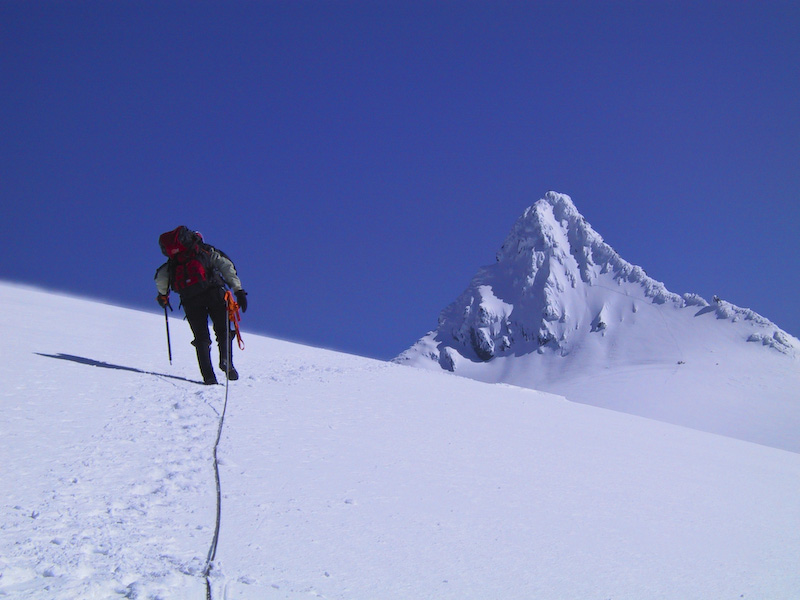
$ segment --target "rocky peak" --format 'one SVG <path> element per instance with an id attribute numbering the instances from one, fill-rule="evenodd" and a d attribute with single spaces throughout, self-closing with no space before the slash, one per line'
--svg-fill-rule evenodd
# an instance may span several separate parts
<path id="1" fill-rule="evenodd" d="M 480 269 L 466 290 L 441 313 L 437 330 L 428 336 L 424 352 L 449 370 L 457 357 L 483 363 L 499 356 L 518 356 L 533 353 L 553 353 L 563 356 L 608 335 L 615 341 L 606 343 L 613 346 L 625 335 L 637 334 L 630 327 L 644 319 L 659 319 L 658 313 L 648 312 L 648 316 L 634 316 L 643 306 L 671 304 L 675 309 L 696 306 L 702 311 L 716 311 L 718 318 L 747 319 L 770 330 L 755 332 L 757 340 L 779 349 L 784 348 L 783 338 L 773 336 L 775 326 L 751 311 L 718 303 L 712 306 L 697 295 L 680 296 L 668 291 L 663 284 L 649 277 L 642 268 L 627 262 L 614 251 L 580 214 L 569 196 L 549 191 L 544 197 L 528 208 L 516 222 L 497 253 L 495 263 Z"/>

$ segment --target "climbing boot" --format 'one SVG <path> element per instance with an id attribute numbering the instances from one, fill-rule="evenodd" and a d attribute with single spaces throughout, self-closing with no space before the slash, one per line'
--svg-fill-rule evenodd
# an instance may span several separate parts
<path id="1" fill-rule="evenodd" d="M 234 332 L 230 332 L 228 336 L 228 344 L 227 355 L 223 349 L 221 344 L 220 349 L 220 361 L 219 366 L 222 371 L 225 372 L 228 380 L 238 380 L 239 375 L 232 363 L 232 349 Z M 230 364 L 229 363 L 229 357 L 231 357 Z"/>
<path id="2" fill-rule="evenodd" d="M 227 367 L 225 358 L 220 363 L 220 369 L 226 373 L 227 379 L 233 381 L 239 379 L 239 375 L 235 367 L 232 364 L 228 369 Z"/>
<path id="3" fill-rule="evenodd" d="M 214 371 L 210 356 L 210 345 L 204 345 L 198 346 L 195 344 L 200 371 L 205 385 L 214 385 L 218 384 Z"/>
<path id="4" fill-rule="evenodd" d="M 219 366 L 222 371 L 226 373 L 227 380 L 238 380 L 239 375 L 236 369 L 231 362 L 229 367 L 225 357 L 221 357 Z"/>

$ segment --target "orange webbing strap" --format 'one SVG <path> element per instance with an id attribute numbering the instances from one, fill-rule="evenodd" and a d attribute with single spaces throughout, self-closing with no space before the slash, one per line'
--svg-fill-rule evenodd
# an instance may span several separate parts
<path id="1" fill-rule="evenodd" d="M 239 306 L 234 299 L 233 295 L 230 291 L 226 291 L 224 298 L 226 303 L 228 316 L 229 321 L 234 324 L 235 331 L 238 347 L 239 345 L 240 350 L 244 350 L 245 346 L 240 334 L 239 322 L 241 318 L 239 312 Z"/>

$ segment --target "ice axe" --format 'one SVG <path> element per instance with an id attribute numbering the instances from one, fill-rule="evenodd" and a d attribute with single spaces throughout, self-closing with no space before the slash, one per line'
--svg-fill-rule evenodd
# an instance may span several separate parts
<path id="1" fill-rule="evenodd" d="M 169 324 L 167 312 L 167 308 L 168 304 L 164 306 L 165 317 L 166 329 L 167 342 L 168 348 L 168 353 L 170 365 L 172 365 L 172 358 L 171 345 L 169 329 Z M 171 305 L 170 308 L 171 310 Z"/>

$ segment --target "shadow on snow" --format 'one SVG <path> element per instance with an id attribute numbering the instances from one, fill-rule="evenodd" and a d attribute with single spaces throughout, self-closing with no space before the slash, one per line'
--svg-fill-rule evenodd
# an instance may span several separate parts
<path id="1" fill-rule="evenodd" d="M 201 381 L 189 379 L 184 377 L 173 375 L 146 371 L 136 368 L 125 366 L 112 364 L 105 362 L 83 357 L 62 353 L 54 354 L 50 354 L 35 352 L 35 354 L 45 357 L 66 360 L 86 365 L 110 369 L 126 371 L 155 376 L 179 380 L 202 385 Z"/>

